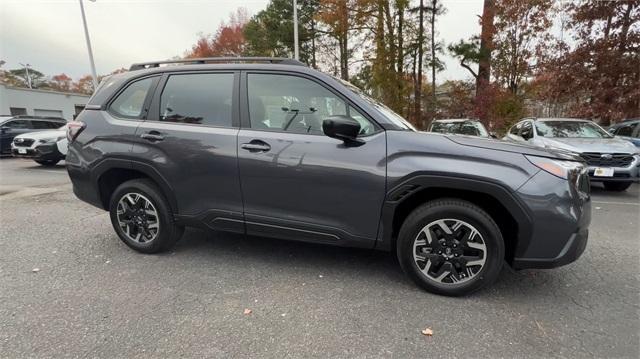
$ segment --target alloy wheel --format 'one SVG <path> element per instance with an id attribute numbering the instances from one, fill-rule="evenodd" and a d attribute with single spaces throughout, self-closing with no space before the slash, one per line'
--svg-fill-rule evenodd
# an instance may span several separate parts
<path id="1" fill-rule="evenodd" d="M 153 241 L 158 235 L 160 227 L 158 212 L 152 202 L 146 197 L 138 193 L 126 193 L 120 199 L 117 206 L 117 220 L 120 227 L 127 238 L 134 242 L 141 243 L 147 243 Z"/>
<path id="2" fill-rule="evenodd" d="M 487 249 L 483 237 L 477 229 L 468 223 L 457 219 L 441 219 L 432 222 L 423 227 L 414 240 L 413 251 L 413 256 L 415 263 L 422 274 L 432 281 L 443 284 L 457 284 L 469 281 L 478 275 L 486 263 Z"/>

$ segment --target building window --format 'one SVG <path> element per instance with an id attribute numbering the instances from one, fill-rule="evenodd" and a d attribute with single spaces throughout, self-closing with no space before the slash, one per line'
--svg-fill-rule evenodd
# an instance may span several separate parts
<path id="1" fill-rule="evenodd" d="M 27 115 L 27 113 L 26 108 L 22 108 L 10 107 L 10 113 L 12 116 Z"/>

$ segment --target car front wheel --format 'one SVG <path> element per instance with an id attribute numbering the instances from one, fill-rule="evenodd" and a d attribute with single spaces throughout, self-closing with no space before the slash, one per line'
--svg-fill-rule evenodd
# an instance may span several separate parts
<path id="1" fill-rule="evenodd" d="M 49 167 L 54 166 L 60 161 L 58 160 L 36 160 L 35 162 L 43 166 Z"/>
<path id="2" fill-rule="evenodd" d="M 442 199 L 426 203 L 413 211 L 402 224 L 397 243 L 397 253 L 402 269 L 416 284 L 430 292 L 443 295 L 454 296 L 465 295 L 488 285 L 496 280 L 502 267 L 504 256 L 504 242 L 498 226 L 484 210 L 472 203 L 456 199 Z"/>
<path id="3" fill-rule="evenodd" d="M 162 193 L 154 183 L 145 179 L 136 179 L 122 183 L 114 192 L 111 198 L 109 210 L 112 224 L 120 239 L 128 246 L 142 253 L 157 253 L 170 249 L 183 234 L 185 228 L 174 223 L 173 216 L 168 203 Z"/>

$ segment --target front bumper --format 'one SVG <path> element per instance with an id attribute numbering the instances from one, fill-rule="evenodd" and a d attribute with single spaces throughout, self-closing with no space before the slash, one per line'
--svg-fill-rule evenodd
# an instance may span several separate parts
<path id="1" fill-rule="evenodd" d="M 635 155 L 633 160 L 629 166 L 625 167 L 608 167 L 613 169 L 614 172 L 612 177 L 605 177 L 595 176 L 594 173 L 597 167 L 598 166 L 589 166 L 588 170 L 591 182 L 640 182 L 640 155 Z"/>
<path id="2" fill-rule="evenodd" d="M 532 268 L 543 269 L 549 269 L 565 265 L 576 261 L 582 254 L 586 248 L 588 237 L 588 229 L 584 228 L 572 234 L 566 243 L 564 247 L 556 257 L 552 258 L 516 258 L 513 263 L 513 267 L 519 269 L 528 269 Z"/>
<path id="3" fill-rule="evenodd" d="M 55 142 L 51 142 L 29 147 L 20 147 L 12 145 L 11 153 L 14 157 L 45 161 L 50 160 L 60 160 L 65 158 L 65 155 L 60 152 L 56 143 Z M 21 150 L 27 153 L 20 153 Z"/>
<path id="4" fill-rule="evenodd" d="M 544 171 L 540 171 L 520 188 L 517 192 L 530 214 L 532 229 L 531 237 L 527 240 L 519 239 L 511 264 L 515 269 L 536 268 L 546 269 L 566 265 L 578 259 L 585 250 L 588 238 L 588 230 L 591 220 L 591 200 L 589 191 L 588 180 L 585 173 L 574 183 L 552 175 Z"/>

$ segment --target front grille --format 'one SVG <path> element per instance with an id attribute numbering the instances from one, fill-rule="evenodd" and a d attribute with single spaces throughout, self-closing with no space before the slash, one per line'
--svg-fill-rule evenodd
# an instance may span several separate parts
<path id="1" fill-rule="evenodd" d="M 633 159 L 633 155 L 629 154 L 621 153 L 592 153 L 581 153 L 582 158 L 586 161 L 589 166 L 604 167 L 628 167 L 632 163 Z"/>
<path id="2" fill-rule="evenodd" d="M 29 147 L 34 143 L 34 139 L 22 138 L 18 138 L 13 140 L 13 142 L 16 147 Z"/>

